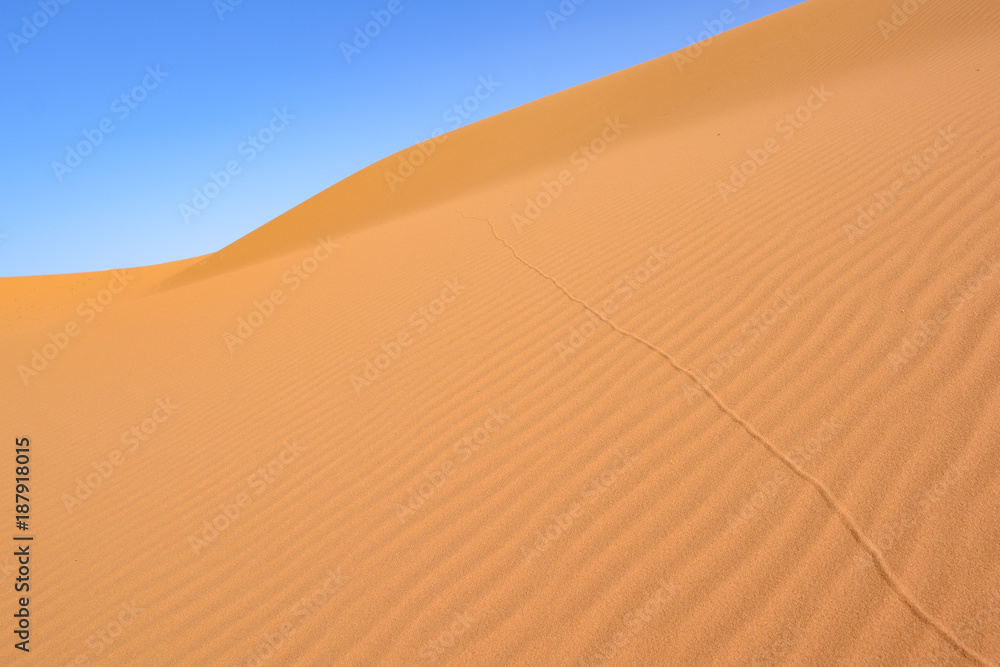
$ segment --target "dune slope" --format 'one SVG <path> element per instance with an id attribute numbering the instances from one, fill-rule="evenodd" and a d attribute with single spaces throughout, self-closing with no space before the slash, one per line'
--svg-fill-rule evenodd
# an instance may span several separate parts
<path id="1" fill-rule="evenodd" d="M 899 3 L 892 0 L 812 0 L 699 45 L 455 131 L 400 184 L 385 178 L 412 150 L 373 165 L 212 256 L 116 273 L 0 280 L 0 390 L 5 438 L 32 438 L 33 658 L 51 665 L 422 664 L 486 665 L 901 664 L 1000 664 L 1000 482 L 996 457 L 1000 438 L 1000 124 L 1000 7 L 986 0 Z"/>

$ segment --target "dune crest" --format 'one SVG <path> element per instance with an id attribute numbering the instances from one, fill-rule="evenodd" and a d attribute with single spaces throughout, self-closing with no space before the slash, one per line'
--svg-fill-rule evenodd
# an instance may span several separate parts
<path id="1" fill-rule="evenodd" d="M 363 170 L 215 254 L 170 264 L 113 272 L 0 280 L 1 392 L 8 436 L 31 437 L 37 586 L 32 602 L 39 660 L 56 665 L 478 664 L 999 664 L 1000 589 L 996 452 L 1000 431 L 997 360 L 1000 337 L 1000 128 L 994 119 L 1000 104 L 1000 7 L 984 0 L 902 3 L 891 0 L 812 0 L 697 45 L 455 131 L 432 147 L 414 147 Z M 425 158 L 400 182 L 386 177 L 417 151 Z"/>

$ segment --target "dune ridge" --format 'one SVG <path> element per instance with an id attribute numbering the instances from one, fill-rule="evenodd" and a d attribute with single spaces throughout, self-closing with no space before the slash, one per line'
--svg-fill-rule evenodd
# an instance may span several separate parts
<path id="1" fill-rule="evenodd" d="M 670 55 L 460 129 L 393 192 L 384 177 L 407 152 L 374 164 L 213 255 L 128 271 L 134 278 L 91 318 L 76 309 L 106 290 L 111 273 L 0 279 L 0 388 L 6 433 L 32 437 L 38 588 L 33 599 L 38 661 L 56 665 L 477 664 L 996 664 L 1000 651 L 1000 533 L 996 444 L 1000 439 L 1000 185 L 1000 131 L 993 111 L 1000 106 L 1000 8 L 985 0 L 922 4 L 886 36 L 880 26 L 901 3 L 890 0 L 811 0 L 688 49 Z M 0 582 L 10 579 L 10 564 L 0 556 Z"/>

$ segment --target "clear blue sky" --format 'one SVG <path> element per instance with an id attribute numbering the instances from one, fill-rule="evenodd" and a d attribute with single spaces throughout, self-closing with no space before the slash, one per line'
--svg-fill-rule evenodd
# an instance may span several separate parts
<path id="1" fill-rule="evenodd" d="M 4 130 L 0 135 L 0 276 L 64 273 L 160 263 L 213 252 L 367 165 L 460 123 L 469 123 L 682 48 L 726 10 L 734 12 L 727 29 L 795 4 L 794 0 L 584 0 L 511 0 L 507 2 L 431 2 L 424 0 L 193 0 L 130 3 L 101 0 L 7 0 L 0 11 L 0 117 Z M 233 160 L 240 170 L 203 210 L 185 220 L 179 205 L 194 206 L 196 194 Z M 481 76 L 501 84 L 466 119 L 446 112 L 476 91 Z M 365 47 L 345 54 L 344 49 L 374 16 L 387 23 Z M 243 142 L 264 130 L 278 130 L 268 145 Z M 560 5 L 576 11 L 557 23 Z M 276 110 L 295 116 L 275 119 Z"/>

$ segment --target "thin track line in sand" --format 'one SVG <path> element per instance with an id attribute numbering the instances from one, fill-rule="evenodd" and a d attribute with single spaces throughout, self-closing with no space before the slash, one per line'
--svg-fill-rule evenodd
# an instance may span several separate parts
<path id="1" fill-rule="evenodd" d="M 455 210 L 467 219 L 478 220 L 487 223 L 495 239 L 505 246 L 520 263 L 551 283 L 569 299 L 595 315 L 621 335 L 636 341 L 664 359 L 678 371 L 688 376 L 715 404 L 722 411 L 796 474 L 815 488 L 834 511 L 857 541 L 870 555 L 883 578 L 920 620 L 931 626 L 952 645 L 972 661 L 990 667 L 995 667 L 993 663 L 972 648 L 967 646 L 947 627 L 922 607 L 915 597 L 902 582 L 893 574 L 883 556 L 871 541 L 866 537 L 850 514 L 837 500 L 829 489 L 817 478 L 805 471 L 771 443 L 751 425 L 725 404 L 717 394 L 708 387 L 692 372 L 680 365 L 671 355 L 637 335 L 620 328 L 610 320 L 583 301 L 574 296 L 555 279 L 522 258 L 512 246 L 499 236 L 491 220 L 467 215 L 462 210 Z"/>

